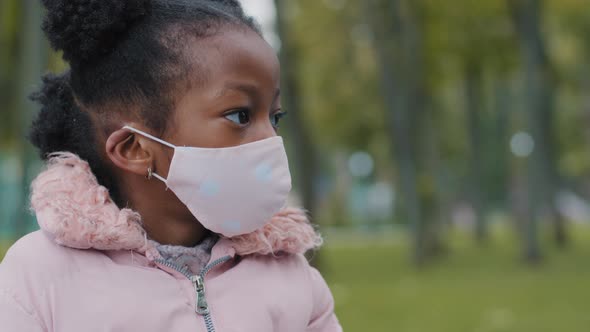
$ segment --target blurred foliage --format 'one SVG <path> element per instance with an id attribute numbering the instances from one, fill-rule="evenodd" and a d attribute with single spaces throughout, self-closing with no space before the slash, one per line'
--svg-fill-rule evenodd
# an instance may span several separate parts
<path id="1" fill-rule="evenodd" d="M 335 11 L 326 6 L 322 1 L 309 1 L 290 1 L 287 10 L 292 42 L 296 44 L 298 55 L 303 60 L 300 73 L 304 99 L 304 111 L 314 133 L 315 141 L 329 149 L 344 149 L 352 151 L 370 146 L 382 147 L 387 139 L 383 122 L 383 107 L 380 96 L 380 88 L 375 76 L 378 69 L 369 40 L 371 32 L 366 24 L 359 21 L 358 13 L 362 11 L 361 2 L 349 2 L 340 10 Z"/>
<path id="2" fill-rule="evenodd" d="M 368 148 L 379 157 L 389 153 L 385 146 L 390 144 L 384 123 L 384 112 L 378 76 L 379 68 L 373 46 L 373 34 L 365 16 L 362 2 L 339 0 L 299 0 L 287 2 L 292 36 L 304 65 L 301 71 L 305 111 L 316 141 L 324 147 L 351 150 Z M 485 113 L 494 113 L 493 90 L 498 83 L 514 91 L 519 83 L 518 76 L 520 67 L 518 43 L 505 1 L 491 0 L 478 2 L 457 0 L 443 4 L 437 1 L 417 0 L 424 37 L 428 83 L 436 97 L 437 118 L 444 157 L 451 159 L 465 159 L 466 137 L 462 95 L 458 87 L 462 84 L 464 67 L 474 62 L 484 69 L 486 97 L 482 106 Z M 584 115 L 581 98 L 587 98 L 587 89 L 580 84 L 587 76 L 580 71 L 588 66 L 590 15 L 583 0 L 555 1 L 546 1 L 546 25 L 544 29 L 549 40 L 551 56 L 555 61 L 560 80 L 560 103 L 557 122 L 561 139 L 568 147 L 585 145 L 585 139 L 574 139 L 586 132 L 580 119 Z M 523 120 L 518 113 L 520 102 L 516 100 L 509 104 L 514 122 L 512 130 L 522 126 Z M 390 166 L 383 157 L 378 165 Z M 572 176 L 583 175 L 575 172 Z M 585 154 L 577 153 L 580 158 Z"/>
<path id="3" fill-rule="evenodd" d="M 571 191 L 587 199 L 590 162 L 588 155 L 590 108 L 590 23 L 590 12 L 585 1 L 490 0 L 477 2 L 461 0 L 442 3 L 430 0 L 404 1 L 297 0 L 285 2 L 285 15 L 289 28 L 288 41 L 300 59 L 300 69 L 297 74 L 300 81 L 303 108 L 311 134 L 321 150 L 332 151 L 322 155 L 322 164 L 327 173 L 336 178 L 333 194 L 324 200 L 322 221 L 333 224 L 347 224 L 341 219 L 342 193 L 355 185 L 355 179 L 339 180 L 338 170 L 346 160 L 346 155 L 358 150 L 368 151 L 376 161 L 372 180 L 393 182 L 398 194 L 397 208 L 407 207 L 407 193 L 399 186 L 405 176 L 399 166 L 399 156 L 394 155 L 395 139 L 388 121 L 390 109 L 384 97 L 395 92 L 384 88 L 381 77 L 392 76 L 411 94 L 411 84 L 418 84 L 420 102 L 408 111 L 410 121 L 403 125 L 410 128 L 417 176 L 414 181 L 423 218 L 441 221 L 423 220 L 418 222 L 435 225 L 453 219 L 452 213 L 462 201 L 470 204 L 478 217 L 477 226 L 483 228 L 491 213 L 498 210 L 514 213 L 523 238 L 536 238 L 523 233 L 536 231 L 527 225 L 555 218 L 555 225 L 561 225 L 562 216 L 537 218 L 552 211 L 556 195 L 562 191 Z M 511 153 L 510 140 L 516 132 L 530 132 L 537 145 L 531 158 L 518 158 Z M 379 60 L 379 48 L 392 50 L 391 57 L 399 57 L 406 63 L 390 74 Z M 534 90 L 540 71 L 548 70 L 543 86 L 550 90 Z M 386 29 L 397 24 L 398 32 L 379 37 L 379 24 Z M 534 93 L 542 93 L 541 109 L 531 103 Z M 532 51 L 547 57 L 546 61 L 535 64 Z M 540 30 L 540 48 L 536 48 L 535 31 Z M 400 222 L 408 221 L 407 214 L 396 213 Z"/>

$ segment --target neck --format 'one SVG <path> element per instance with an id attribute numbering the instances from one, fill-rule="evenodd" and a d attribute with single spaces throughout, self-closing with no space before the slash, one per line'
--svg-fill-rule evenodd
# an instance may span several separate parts
<path id="1" fill-rule="evenodd" d="M 143 217 L 144 227 L 145 228 L 149 238 L 163 245 L 172 245 L 188 247 L 194 247 L 206 237 L 207 231 L 198 223 L 193 220 L 192 224 L 173 219 L 161 219 L 153 220 L 148 217 Z"/>
<path id="2" fill-rule="evenodd" d="M 139 213 L 142 219 L 143 227 L 146 231 L 149 238 L 161 244 L 175 245 L 189 247 L 193 247 L 202 241 L 206 236 L 208 232 L 195 218 L 186 207 L 183 203 L 179 201 L 171 191 L 167 190 L 164 184 L 156 180 L 149 181 L 146 187 L 146 180 L 140 177 L 141 185 L 137 187 L 138 183 L 130 183 L 126 188 L 140 188 L 140 189 L 125 193 L 131 209 Z"/>

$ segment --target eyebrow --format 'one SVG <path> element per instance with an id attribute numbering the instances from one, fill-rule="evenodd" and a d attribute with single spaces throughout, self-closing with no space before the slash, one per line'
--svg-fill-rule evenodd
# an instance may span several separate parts
<path id="1" fill-rule="evenodd" d="M 235 90 L 240 91 L 248 95 L 252 98 L 258 97 L 259 92 L 255 85 L 247 83 L 230 82 L 226 83 L 217 96 L 219 97 L 223 96 L 227 90 Z M 280 88 L 275 89 L 275 94 L 273 98 L 273 102 L 277 100 L 280 95 Z"/>

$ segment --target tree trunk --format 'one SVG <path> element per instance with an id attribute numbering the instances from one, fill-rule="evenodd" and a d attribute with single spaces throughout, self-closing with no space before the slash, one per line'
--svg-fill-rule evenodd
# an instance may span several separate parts
<path id="1" fill-rule="evenodd" d="M 285 17 L 284 0 L 275 0 L 277 16 L 276 25 L 281 42 L 281 49 L 279 55 L 281 64 L 282 90 L 281 88 L 282 101 L 289 113 L 285 122 L 285 127 L 292 143 L 290 158 L 294 175 L 294 186 L 300 193 L 303 206 L 312 217 L 316 209 L 317 200 L 316 196 L 315 183 L 317 175 L 317 151 L 311 140 L 311 135 L 305 122 L 300 103 L 301 97 L 298 76 L 299 66 L 296 48 L 291 42 Z M 319 264 L 319 257 L 316 253 L 312 262 L 317 268 Z"/>
<path id="2" fill-rule="evenodd" d="M 503 208 L 507 208 L 506 194 L 509 190 L 509 149 L 509 131 L 511 118 L 510 116 L 513 106 L 509 82 L 506 80 L 501 80 L 495 79 L 493 87 L 494 132 L 493 137 L 496 138 L 492 141 L 494 160 L 492 166 L 494 194 L 494 198 L 493 202 Z"/>
<path id="3" fill-rule="evenodd" d="M 422 210 L 421 215 L 424 224 L 425 236 L 424 234 L 425 252 L 428 258 L 433 258 L 443 254 L 448 250 L 443 240 L 445 231 L 447 226 L 448 211 L 444 211 L 444 204 L 450 204 L 444 197 L 449 194 L 446 191 L 443 167 L 439 154 L 438 131 L 436 126 L 434 110 L 424 102 L 423 106 L 422 116 L 418 119 L 416 127 L 421 139 L 415 138 L 416 141 L 422 141 L 417 151 L 420 155 L 416 162 L 418 170 L 420 187 L 419 194 L 420 206 Z M 427 100 L 428 96 L 424 96 L 422 100 Z"/>
<path id="4" fill-rule="evenodd" d="M 285 127 L 289 135 L 294 143 L 293 148 L 294 156 L 293 160 L 298 176 L 296 180 L 296 186 L 300 192 L 302 197 L 303 206 L 312 214 L 315 209 L 315 205 L 317 201 L 315 198 L 314 181 L 317 174 L 316 148 L 311 141 L 309 131 L 305 123 L 300 104 L 301 97 L 300 92 L 300 86 L 297 74 L 300 66 L 299 66 L 296 49 L 289 38 L 288 28 L 284 18 L 284 1 L 279 0 L 275 0 L 277 12 L 277 28 L 281 42 L 280 58 L 282 71 L 282 99 L 284 104 L 289 112 Z"/>
<path id="5" fill-rule="evenodd" d="M 483 102 L 482 98 L 481 69 L 478 65 L 468 60 L 468 64 L 464 70 L 465 97 L 467 125 L 469 135 L 470 151 L 469 166 L 470 164 L 469 198 L 476 217 L 474 226 L 475 232 L 475 239 L 478 244 L 483 244 L 487 238 L 487 228 L 485 222 L 485 216 L 483 191 L 484 166 L 484 150 L 482 134 L 481 115 Z"/>
<path id="6" fill-rule="evenodd" d="M 374 0 L 366 3 L 367 20 L 372 25 L 376 38 L 374 44 L 380 65 L 381 85 L 388 116 L 387 123 L 391 134 L 394 160 L 397 166 L 399 187 L 407 220 L 411 226 L 414 239 L 414 246 L 412 258 L 415 264 L 420 265 L 433 253 L 432 246 L 439 248 L 438 234 L 433 226 L 437 223 L 427 223 L 422 212 L 423 201 L 432 203 L 434 192 L 423 193 L 418 190 L 418 163 L 416 138 L 420 136 L 420 126 L 417 122 L 428 115 L 424 113 L 426 95 L 422 70 L 423 61 L 419 29 L 413 17 L 408 3 L 401 0 L 380 1 Z M 431 218 L 434 213 L 427 213 Z"/>
<path id="7" fill-rule="evenodd" d="M 555 86 L 550 63 L 541 31 L 541 9 L 542 5 L 539 0 L 508 0 L 514 24 L 521 41 L 521 52 L 524 65 L 524 78 L 526 106 L 530 133 L 535 143 L 535 148 L 528 161 L 529 214 L 526 231 L 525 259 L 533 263 L 541 258 L 537 237 L 537 224 L 542 212 L 552 218 L 555 230 L 555 236 L 558 245 L 562 246 L 566 244 L 565 226 L 562 218 L 558 216 L 554 198 L 559 181 L 559 177 L 555 163 L 555 152 L 553 124 L 555 96 Z M 543 211 L 544 206 L 548 211 Z"/>

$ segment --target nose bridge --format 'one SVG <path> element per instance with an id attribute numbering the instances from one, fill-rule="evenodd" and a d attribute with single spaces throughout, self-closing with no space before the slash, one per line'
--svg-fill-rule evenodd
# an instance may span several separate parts
<path id="1" fill-rule="evenodd" d="M 267 117 L 266 119 L 261 121 L 257 121 L 256 124 L 253 135 L 252 140 L 252 141 L 256 141 L 265 139 L 277 136 L 277 133 L 271 122 L 270 122 Z"/>

